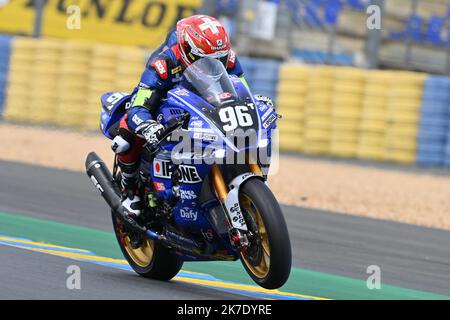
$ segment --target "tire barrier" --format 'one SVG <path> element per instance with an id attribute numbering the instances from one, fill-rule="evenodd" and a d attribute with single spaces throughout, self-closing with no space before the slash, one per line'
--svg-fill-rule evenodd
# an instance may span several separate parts
<path id="1" fill-rule="evenodd" d="M 304 115 L 303 122 L 304 130 L 303 151 L 308 154 L 322 155 L 328 153 L 330 149 L 332 124 L 331 122 L 333 91 L 333 83 L 334 73 L 331 69 L 324 67 L 314 67 L 308 69 L 305 94 Z M 287 116 L 285 121 L 289 121 Z"/>
<path id="2" fill-rule="evenodd" d="M 366 75 L 365 80 L 365 85 L 363 91 L 363 96 L 360 125 L 360 130 L 357 153 L 357 158 L 379 161 L 385 160 L 385 135 L 387 127 L 387 119 L 386 115 L 387 105 L 387 94 L 381 94 L 387 92 L 389 88 L 389 80 L 392 74 L 384 71 L 373 71 Z"/>
<path id="3" fill-rule="evenodd" d="M 119 91 L 130 92 L 137 84 L 145 65 L 145 50 L 141 49 L 107 45 L 91 44 L 73 41 L 42 39 L 38 40 L 18 37 L 12 43 L 12 47 L 7 99 L 5 111 L 5 119 L 17 122 L 25 122 L 35 124 L 49 124 L 85 130 L 98 130 L 101 107 L 100 98 L 103 93 L 109 91 Z"/>
<path id="4" fill-rule="evenodd" d="M 280 137 L 279 143 L 282 150 L 293 151 L 295 152 L 304 151 L 304 124 L 307 84 L 309 77 L 311 68 L 297 65 L 283 64 L 280 68 L 279 73 L 278 94 L 276 102 L 277 111 L 283 118 L 279 121 Z"/>
<path id="5" fill-rule="evenodd" d="M 341 157 L 355 157 L 358 150 L 361 114 L 363 105 L 363 98 L 365 83 L 364 71 L 360 69 L 343 67 L 336 70 L 333 85 L 333 91 L 331 119 L 332 126 L 331 131 L 331 137 L 330 154 Z"/>
<path id="6" fill-rule="evenodd" d="M 347 67 L 317 66 L 308 66 L 297 64 L 283 64 L 280 69 L 278 92 L 278 106 L 280 113 L 284 116 L 280 123 L 280 145 L 283 150 L 299 151 L 309 154 L 325 155 L 405 163 L 414 163 L 416 159 L 418 123 L 425 75 L 420 73 L 384 71 L 371 71 Z"/>
<path id="7" fill-rule="evenodd" d="M 388 79 L 389 87 L 387 93 L 387 107 L 386 111 L 387 123 L 385 134 L 385 160 L 408 164 L 416 162 L 417 131 L 419 120 L 419 112 L 425 75 L 420 73 L 406 72 L 396 72 Z"/>

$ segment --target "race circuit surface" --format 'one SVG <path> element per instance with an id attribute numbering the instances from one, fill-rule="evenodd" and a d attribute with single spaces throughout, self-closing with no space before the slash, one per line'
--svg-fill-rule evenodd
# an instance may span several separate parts
<path id="1" fill-rule="evenodd" d="M 293 252 L 293 266 L 301 268 L 364 280 L 368 277 L 366 270 L 369 265 L 377 265 L 382 269 L 382 282 L 405 288 L 450 295 L 450 231 L 432 229 L 302 208 L 282 206 L 288 224 Z M 6 212 L 94 228 L 111 232 L 112 226 L 107 206 L 93 187 L 85 174 L 0 161 L 0 212 Z M 90 286 L 82 291 L 83 297 L 136 299 L 141 293 L 147 299 L 155 297 L 163 299 L 212 299 L 221 298 L 226 299 L 243 298 L 243 296 L 210 290 L 203 287 L 177 283 L 161 283 L 140 278 L 133 274 L 86 263 Z M 43 298 L 42 285 L 46 285 L 48 297 L 77 298 L 76 294 L 64 289 L 60 294 L 61 281 L 52 286 L 56 272 L 68 264 L 66 259 L 0 246 L 0 277 L 7 280 L 7 294 L 9 298 Z M 68 276 L 64 273 L 60 275 L 64 280 Z"/>
<path id="2" fill-rule="evenodd" d="M 112 268 L 89 263 L 71 260 L 10 247 L 0 246 L 0 255 L 1 259 L 0 278 L 2 282 L 2 289 L 0 293 L 0 299 L 101 299 L 129 299 L 136 300 L 143 299 L 147 300 L 158 299 L 200 300 L 209 299 L 246 299 L 245 296 L 214 290 L 191 284 L 173 281 L 165 283 L 149 279 L 145 279 L 131 272 L 122 272 Z M 70 265 L 77 265 L 82 271 L 82 281 L 80 290 L 68 290 L 66 285 L 69 274 L 65 273 Z"/>

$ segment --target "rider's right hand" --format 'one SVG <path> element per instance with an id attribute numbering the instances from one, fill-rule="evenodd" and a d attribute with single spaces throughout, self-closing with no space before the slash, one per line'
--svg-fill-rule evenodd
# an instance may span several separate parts
<path id="1" fill-rule="evenodd" d="M 153 120 L 149 120 L 142 123 L 137 129 L 137 133 L 141 135 L 149 144 L 153 146 L 159 143 L 163 136 L 165 129 L 165 127 L 161 124 Z"/>

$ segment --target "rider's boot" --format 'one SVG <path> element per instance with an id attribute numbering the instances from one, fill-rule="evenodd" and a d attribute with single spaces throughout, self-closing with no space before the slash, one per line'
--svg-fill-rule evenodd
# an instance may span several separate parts
<path id="1" fill-rule="evenodd" d="M 131 163 L 133 164 L 124 163 L 119 160 L 118 163 L 121 170 L 122 176 L 121 184 L 122 188 L 122 206 L 124 209 L 126 214 L 135 219 L 141 214 L 142 210 L 142 204 L 141 200 L 139 196 L 139 163 Z"/>

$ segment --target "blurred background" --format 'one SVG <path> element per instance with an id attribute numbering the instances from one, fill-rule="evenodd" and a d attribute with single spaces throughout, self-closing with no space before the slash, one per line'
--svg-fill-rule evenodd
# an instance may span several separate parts
<path id="1" fill-rule="evenodd" d="M 107 91 L 131 91 L 138 81 L 148 55 L 160 44 L 179 18 L 196 13 L 206 13 L 217 17 L 225 24 L 231 36 L 233 45 L 241 60 L 249 83 L 255 93 L 266 95 L 275 100 L 279 112 L 285 117 L 280 123 L 280 145 L 282 150 L 307 154 L 435 166 L 450 166 L 450 136 L 449 119 L 450 97 L 450 0 L 248 0 L 176 0 L 166 1 L 90 0 L 80 1 L 1 0 L 0 8 L 0 117 L 9 122 L 62 126 L 84 131 L 98 130 L 101 94 Z"/>

